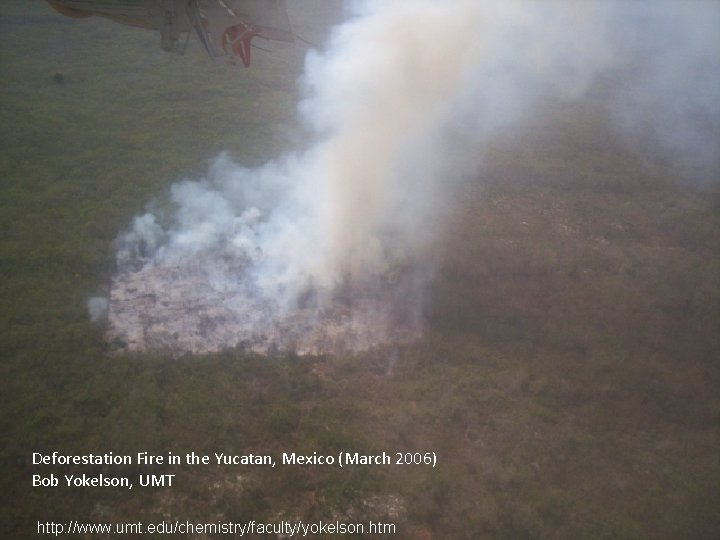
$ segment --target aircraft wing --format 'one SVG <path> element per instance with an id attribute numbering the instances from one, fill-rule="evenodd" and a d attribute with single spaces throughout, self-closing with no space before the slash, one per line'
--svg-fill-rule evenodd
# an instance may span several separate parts
<path id="1" fill-rule="evenodd" d="M 179 38 L 184 33 L 195 31 L 210 56 L 214 58 L 228 57 L 241 59 L 244 65 L 249 66 L 251 40 L 256 37 L 287 42 L 294 41 L 285 0 L 46 0 L 55 10 L 67 16 L 81 18 L 97 15 L 125 24 L 161 31 L 161 47 L 165 50 L 176 50 Z"/>

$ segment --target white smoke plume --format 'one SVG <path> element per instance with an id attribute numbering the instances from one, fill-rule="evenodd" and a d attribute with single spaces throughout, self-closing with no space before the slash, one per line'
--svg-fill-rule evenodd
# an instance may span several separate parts
<path id="1" fill-rule="evenodd" d="M 623 16 L 638 9 L 633 2 L 575 2 L 568 0 L 371 0 L 354 4 L 354 16 L 337 28 L 323 52 L 310 52 L 302 82 L 306 97 L 298 107 L 314 141 L 307 150 L 295 152 L 257 169 L 245 168 L 220 155 L 204 180 L 175 183 L 170 194 L 177 211 L 167 227 L 151 213 L 135 218 L 131 231 L 119 237 L 118 272 L 111 287 L 109 336 L 129 347 L 202 352 L 243 345 L 263 352 L 273 348 L 312 352 L 365 349 L 377 345 L 409 341 L 420 336 L 423 294 L 433 267 L 426 250 L 437 231 L 438 209 L 448 188 L 461 173 L 448 142 L 448 133 L 460 134 L 478 148 L 497 131 L 519 125 L 540 97 L 551 95 L 567 100 L 580 99 L 601 72 L 631 65 L 639 37 L 680 15 L 696 17 L 695 5 L 717 14 L 717 9 L 692 2 L 667 4 L 648 28 Z M 634 92 L 652 83 L 657 59 L 653 55 L 626 80 Z M 643 115 L 642 109 L 618 89 L 618 107 Z M 710 111 L 710 130 L 717 129 L 717 108 L 702 102 Z M 673 94 L 656 91 L 658 103 L 670 104 Z M 701 46 L 697 53 L 686 50 L 695 59 L 708 54 Z M 624 25 L 629 34 L 618 40 L 619 28 Z M 686 102 L 701 103 L 695 96 L 682 95 Z"/>
<path id="2" fill-rule="evenodd" d="M 107 299 L 103 297 L 93 297 L 87 300 L 87 307 L 90 318 L 90 320 L 94 323 L 102 322 L 107 315 L 109 305 Z"/>

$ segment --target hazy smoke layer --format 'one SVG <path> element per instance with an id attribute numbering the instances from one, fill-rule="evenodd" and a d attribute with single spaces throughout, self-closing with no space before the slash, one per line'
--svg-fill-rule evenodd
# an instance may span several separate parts
<path id="1" fill-rule="evenodd" d="M 646 2 L 576 2 L 568 0 L 380 0 L 357 3 L 354 17 L 336 29 L 325 52 L 309 54 L 303 81 L 307 96 L 299 108 L 315 140 L 309 150 L 285 156 L 259 169 L 247 169 L 220 155 L 205 179 L 174 184 L 170 195 L 177 209 L 171 224 L 164 228 L 152 213 L 134 219 L 131 231 L 119 238 L 118 267 L 110 298 L 110 335 L 132 348 L 168 347 L 178 351 L 209 351 L 244 344 L 259 351 L 275 347 L 310 352 L 356 349 L 410 340 L 419 337 L 423 291 L 432 268 L 425 251 L 435 232 L 438 202 L 461 170 L 447 141 L 460 135 L 478 146 L 500 129 L 517 126 L 540 97 L 550 95 L 569 100 L 581 97 L 600 73 L 623 69 L 623 84 L 612 90 L 613 113 L 622 119 L 642 117 L 660 139 L 686 156 L 700 148 L 693 138 L 718 142 L 717 83 L 717 50 L 708 44 L 717 36 L 718 25 L 702 24 L 697 36 L 692 22 L 704 15 L 717 18 L 716 3 L 657 3 L 646 13 Z M 679 76 L 702 67 L 715 69 L 693 87 L 666 74 L 666 66 Z M 666 41 L 665 27 L 672 28 L 678 49 L 652 47 Z M 704 122 L 681 121 L 701 110 Z"/>
<path id="2" fill-rule="evenodd" d="M 615 91 L 614 116 L 623 130 L 636 136 L 653 137 L 670 152 L 668 157 L 675 162 L 677 171 L 691 181 L 707 183 L 720 181 L 720 3 L 715 0 L 691 0 L 687 1 L 665 0 L 632 2 L 619 0 L 606 7 L 606 39 L 613 44 L 614 60 L 625 78 Z"/>

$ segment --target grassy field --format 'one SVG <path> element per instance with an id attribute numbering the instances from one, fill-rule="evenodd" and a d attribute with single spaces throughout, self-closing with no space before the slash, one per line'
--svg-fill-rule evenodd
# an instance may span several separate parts
<path id="1" fill-rule="evenodd" d="M 84 302 L 91 296 L 106 294 L 113 268 L 114 238 L 146 204 L 179 178 L 202 176 L 209 160 L 224 149 L 246 166 L 262 163 L 303 140 L 294 111 L 304 50 L 297 46 L 270 54 L 258 51 L 250 72 L 211 64 L 195 40 L 182 58 L 159 51 L 159 36 L 97 20 L 71 21 L 56 17 L 43 2 L 6 1 L 0 5 L 0 239 L 1 515 L 3 538 L 36 538 L 36 521 L 274 520 L 279 519 L 397 522 L 399 539 L 452 539 L 711 539 L 720 531 L 720 337 L 720 200 L 717 186 L 696 188 L 651 150 L 638 155 L 608 126 L 599 98 L 570 106 L 548 103 L 521 137 L 499 139 L 483 152 L 483 167 L 458 187 L 447 208 L 450 222 L 436 251 L 440 266 L 433 282 L 425 339 L 414 346 L 344 357 L 259 357 L 239 352 L 176 359 L 147 355 L 108 356 L 102 328 L 90 323 Z M 344 469 L 315 467 L 270 469 L 214 467 L 174 468 L 179 477 L 174 488 L 143 491 L 32 489 L 31 452 L 198 453 L 335 452 L 341 451 L 436 451 L 438 467 Z M 318 21 L 298 9 L 295 29 L 313 41 L 320 41 L 337 11 Z"/>

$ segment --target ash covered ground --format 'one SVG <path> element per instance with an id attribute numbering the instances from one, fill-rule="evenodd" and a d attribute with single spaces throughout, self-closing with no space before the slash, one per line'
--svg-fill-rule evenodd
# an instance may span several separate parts
<path id="1" fill-rule="evenodd" d="M 178 266 L 148 265 L 137 271 L 122 272 L 113 277 L 108 314 L 108 340 L 123 350 L 151 350 L 170 351 L 174 356 L 186 353 L 207 353 L 238 347 L 264 354 L 276 351 L 290 351 L 301 355 L 364 351 L 378 346 L 410 343 L 421 336 L 420 320 L 398 299 L 398 283 L 380 285 L 353 293 L 348 286 L 344 292 L 335 292 L 332 301 L 319 307 L 310 291 L 299 305 L 280 314 L 278 306 L 270 301 L 261 299 L 249 284 L 235 288 L 220 287 L 211 270 L 199 260 Z M 242 271 L 229 263 L 226 272 Z"/>

